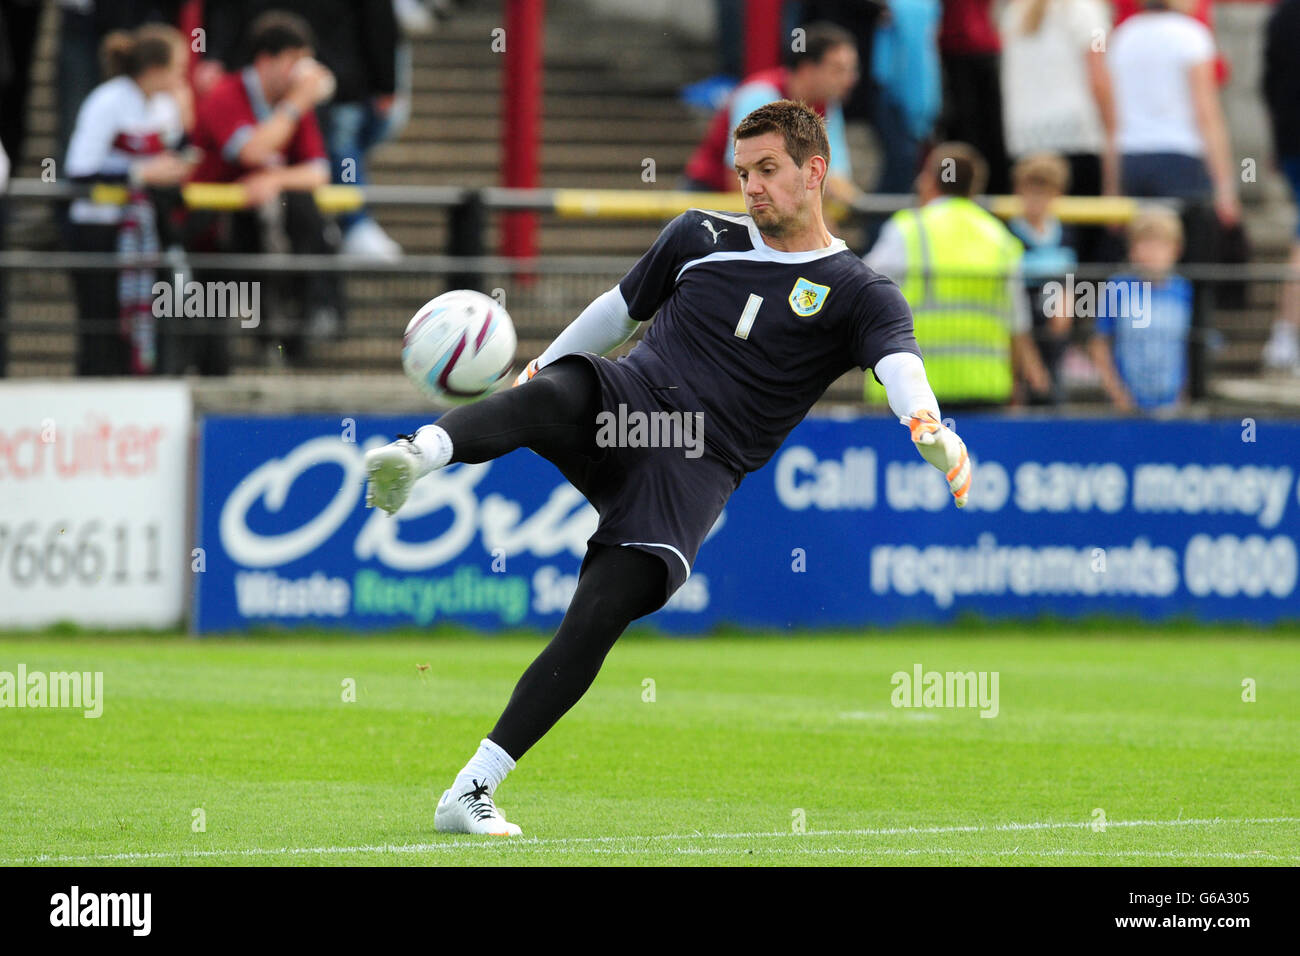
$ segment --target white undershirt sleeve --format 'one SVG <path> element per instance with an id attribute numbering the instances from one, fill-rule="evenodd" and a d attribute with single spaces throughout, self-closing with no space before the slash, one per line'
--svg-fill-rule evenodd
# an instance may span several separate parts
<path id="1" fill-rule="evenodd" d="M 591 352 L 603 355 L 628 340 L 640 323 L 631 318 L 620 288 L 616 285 L 592 301 L 554 340 L 537 360 L 537 369 L 542 368 L 564 355 L 580 352 Z"/>
<path id="2" fill-rule="evenodd" d="M 938 418 L 942 418 L 937 400 L 928 381 L 921 358 L 911 352 L 894 352 L 885 356 L 876 363 L 874 373 L 884 387 L 890 407 L 902 422 L 906 423 L 917 410 L 928 409 L 933 411 Z"/>

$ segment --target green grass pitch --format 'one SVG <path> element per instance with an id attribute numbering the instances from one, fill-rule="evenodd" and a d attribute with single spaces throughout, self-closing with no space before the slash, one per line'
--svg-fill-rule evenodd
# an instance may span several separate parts
<path id="1" fill-rule="evenodd" d="M 435 800 L 493 724 L 521 672 L 543 645 L 541 636 L 260 637 L 208 640 L 167 637 L 0 637 L 0 671 L 103 671 L 104 713 L 96 720 L 69 709 L 0 709 L 0 866 L 46 863 L 161 865 L 881 864 L 1022 865 L 1297 865 L 1300 852 L 1300 630 L 1061 627 L 905 630 L 864 635 L 724 635 L 697 641 L 630 633 L 615 647 L 591 691 L 522 762 L 497 793 L 498 802 L 526 835 L 512 840 L 437 834 L 432 827 Z M 999 714 L 990 720 L 974 709 L 893 708 L 891 674 L 924 670 L 999 672 Z M 1245 680 L 1254 680 L 1255 702 L 1242 700 Z M 356 701 L 344 701 L 347 680 L 355 681 Z"/>

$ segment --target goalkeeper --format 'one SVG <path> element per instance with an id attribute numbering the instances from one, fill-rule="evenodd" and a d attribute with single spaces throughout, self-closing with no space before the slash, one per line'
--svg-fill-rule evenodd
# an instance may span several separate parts
<path id="1" fill-rule="evenodd" d="M 959 507 L 966 505 L 972 469 L 962 441 L 943 424 L 917 348 L 909 306 L 893 282 L 875 273 L 825 228 L 821 206 L 830 154 L 822 118 L 803 104 L 780 100 L 750 112 L 735 130 L 735 163 L 748 215 L 690 209 L 671 222 L 626 277 L 588 306 L 520 376 L 517 386 L 447 413 L 436 422 L 367 454 L 367 503 L 395 514 L 415 480 L 452 462 L 484 462 L 525 446 L 553 462 L 600 514 L 569 607 L 553 639 L 521 677 L 502 715 L 436 806 L 435 826 L 440 831 L 509 835 L 521 833 L 494 804 L 493 793 L 518 760 L 587 692 L 609 650 L 630 622 L 660 608 L 688 577 L 699 547 L 745 474 L 762 466 L 830 385 L 854 367 L 872 371 L 923 457 L 944 472 Z M 613 412 L 617 421 L 674 412 L 703 424 L 703 451 L 613 440 L 597 426 L 600 412 Z M 643 341 L 617 362 L 602 357 L 653 317 Z"/>

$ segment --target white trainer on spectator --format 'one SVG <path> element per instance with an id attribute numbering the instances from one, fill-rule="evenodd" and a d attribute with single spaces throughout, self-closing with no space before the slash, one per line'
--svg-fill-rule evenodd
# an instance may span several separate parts
<path id="1" fill-rule="evenodd" d="M 1273 326 L 1272 334 L 1263 351 L 1263 359 L 1265 366 L 1271 369 L 1279 369 L 1300 372 L 1300 328 L 1286 321 L 1276 321 Z"/>
<path id="2" fill-rule="evenodd" d="M 426 35 L 432 33 L 434 28 L 434 17 L 431 11 L 418 0 L 393 0 L 394 14 L 404 33 L 408 36 Z"/>
<path id="3" fill-rule="evenodd" d="M 385 232 L 373 218 L 365 218 L 351 227 L 344 236 L 341 250 L 344 254 L 390 261 L 400 259 L 403 255 L 402 247 Z"/>
<path id="4" fill-rule="evenodd" d="M 337 308 L 330 306 L 319 306 L 313 311 L 306 324 L 304 331 L 305 336 L 310 340 L 315 341 L 337 340 L 341 337 L 342 329 L 342 321 Z"/>

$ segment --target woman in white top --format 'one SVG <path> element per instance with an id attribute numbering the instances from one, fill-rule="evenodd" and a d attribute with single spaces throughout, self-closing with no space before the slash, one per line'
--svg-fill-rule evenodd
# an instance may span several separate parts
<path id="1" fill-rule="evenodd" d="M 1110 79 L 1105 63 L 1106 36 L 1110 27 L 1110 15 L 1101 0 L 1011 0 L 1003 10 L 999 26 L 1003 45 L 1002 68 L 1004 123 L 1009 154 L 1017 161 L 1035 153 L 1054 152 L 1069 160 L 1074 194 L 1099 195 L 1103 186 L 1103 167 L 1111 185 L 1119 184 L 1114 149 L 1114 110 Z"/>
<path id="2" fill-rule="evenodd" d="M 1117 122 L 1117 145 L 1121 158 L 1121 188 L 1126 195 L 1211 200 L 1219 220 L 1225 226 L 1237 223 L 1240 214 L 1234 165 L 1231 158 L 1225 122 L 1214 79 L 1215 46 L 1212 34 L 1203 24 L 1179 11 L 1169 0 L 1146 0 L 1143 11 L 1125 20 L 1111 36 L 1107 58 L 1115 91 Z"/>
<path id="3" fill-rule="evenodd" d="M 149 24 L 129 34 L 119 32 L 108 35 L 101 46 L 105 75 L 112 77 L 95 88 L 81 105 L 66 155 L 64 173 L 74 181 L 128 184 L 130 198 L 126 205 L 92 202 L 88 197 L 74 200 L 69 211 L 68 244 L 75 251 L 132 253 L 157 251 L 157 236 L 146 188 L 180 185 L 193 167 L 176 152 L 192 119 L 192 104 L 185 78 L 187 47 L 180 32 L 161 24 Z M 148 374 L 154 370 L 156 351 L 149 300 L 152 277 L 138 270 L 85 270 L 73 271 L 78 307 L 78 375 Z"/>
<path id="4" fill-rule="evenodd" d="M 1105 64 L 1106 39 L 1112 19 L 1102 0 L 1011 0 L 1003 10 L 999 25 L 1003 48 L 1001 62 L 1004 126 L 1009 156 L 1018 161 L 1035 154 L 1054 153 L 1063 156 L 1069 164 L 1070 194 L 1092 196 L 1119 192 L 1119 165 L 1115 145 L 1115 115 L 1110 76 Z M 1079 258 L 1086 262 L 1101 255 L 1102 230 L 1090 229 L 1079 231 Z"/>

